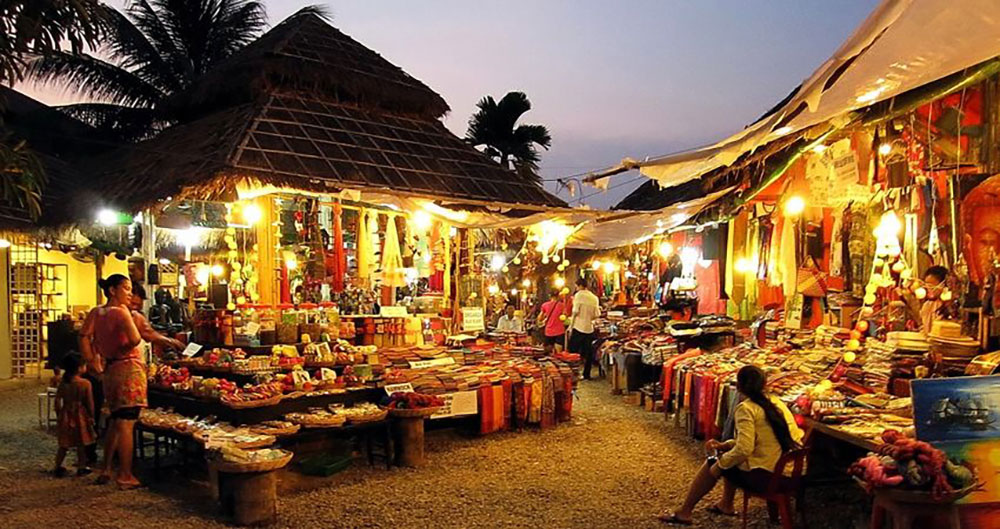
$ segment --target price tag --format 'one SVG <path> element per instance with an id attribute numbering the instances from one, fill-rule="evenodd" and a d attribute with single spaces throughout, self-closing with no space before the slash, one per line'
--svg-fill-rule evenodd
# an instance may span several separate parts
<path id="1" fill-rule="evenodd" d="M 380 306 L 380 316 L 390 318 L 404 318 L 409 316 L 408 312 L 406 307 L 402 306 Z"/>
<path id="2" fill-rule="evenodd" d="M 465 332 L 485 331 L 484 313 L 482 307 L 466 307 L 461 309 L 462 317 L 462 330 Z"/>
<path id="3" fill-rule="evenodd" d="M 385 391 L 387 395 L 392 395 L 393 393 L 400 392 L 408 393 L 414 391 L 413 387 L 411 383 L 401 383 L 397 384 L 389 384 L 384 387 Z"/>
<path id="4" fill-rule="evenodd" d="M 260 328 L 260 324 L 256 322 L 249 322 L 244 325 L 244 334 L 252 336 L 258 335 Z"/>
<path id="5" fill-rule="evenodd" d="M 420 369 L 437 366 L 449 365 L 453 365 L 455 362 L 454 358 L 449 356 L 450 357 L 437 358 L 428 360 L 414 361 L 408 361 L 409 364 L 412 369 Z"/>
<path id="6" fill-rule="evenodd" d="M 188 358 L 192 357 L 200 351 L 204 347 L 199 344 L 193 343 L 188 343 L 184 350 L 181 353 L 183 357 Z"/>

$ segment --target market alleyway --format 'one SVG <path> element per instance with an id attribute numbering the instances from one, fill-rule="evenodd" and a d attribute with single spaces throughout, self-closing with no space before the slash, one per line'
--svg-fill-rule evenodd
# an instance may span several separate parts
<path id="1" fill-rule="evenodd" d="M 575 420 L 550 430 L 472 437 L 447 430 L 428 433 L 428 467 L 421 469 L 370 469 L 359 461 L 350 469 L 327 479 L 310 479 L 308 490 L 282 493 L 278 527 L 311 528 L 459 528 L 484 527 L 607 528 L 664 528 L 653 515 L 682 495 L 702 456 L 701 445 L 666 423 L 662 416 L 623 403 L 620 397 L 610 395 L 605 381 L 584 382 L 574 409 Z M 54 479 L 47 475 L 55 449 L 55 436 L 37 428 L 37 387 L 0 392 L 0 526 L 7 528 L 89 527 L 96 528 L 226 527 L 209 495 L 207 484 L 171 476 L 142 491 L 120 491 L 112 486 L 92 485 L 93 477 Z M 849 529 L 864 527 L 862 495 L 853 487 L 842 486 L 811 491 L 807 499 L 811 527 Z M 737 528 L 740 520 L 706 514 L 707 500 L 696 514 L 696 527 Z M 759 503 L 751 511 L 752 527 L 770 527 Z"/>

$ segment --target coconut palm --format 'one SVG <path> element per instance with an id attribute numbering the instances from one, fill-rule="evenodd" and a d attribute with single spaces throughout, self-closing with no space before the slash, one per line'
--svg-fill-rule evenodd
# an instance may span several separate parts
<path id="1" fill-rule="evenodd" d="M 486 96 L 477 103 L 477 110 L 470 119 L 465 141 L 477 146 L 485 146 L 484 153 L 498 160 L 500 164 L 506 168 L 514 167 L 519 173 L 538 180 L 537 170 L 540 159 L 536 146 L 548 149 L 551 144 L 551 137 L 546 127 L 541 125 L 517 125 L 518 119 L 532 108 L 527 96 L 522 92 L 509 92 L 498 102 L 491 96 Z"/>
<path id="2" fill-rule="evenodd" d="M 254 0 L 134 0 L 123 12 L 105 7 L 108 25 L 106 42 L 91 55 L 56 53 L 40 57 L 29 65 L 28 74 L 39 82 L 59 84 L 92 101 L 60 107 L 67 113 L 93 125 L 101 131 L 125 140 L 144 139 L 175 120 L 164 103 L 173 94 L 185 88 L 214 64 L 230 56 L 257 37 L 267 24 L 264 3 Z"/>

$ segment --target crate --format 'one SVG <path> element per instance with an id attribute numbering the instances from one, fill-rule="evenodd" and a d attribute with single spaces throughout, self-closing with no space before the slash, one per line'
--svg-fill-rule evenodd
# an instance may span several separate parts
<path id="1" fill-rule="evenodd" d="M 315 456 L 302 460 L 299 464 L 300 469 L 303 474 L 313 476 L 327 477 L 347 469 L 351 464 L 354 458 L 349 454 L 330 454 L 329 453 Z"/>

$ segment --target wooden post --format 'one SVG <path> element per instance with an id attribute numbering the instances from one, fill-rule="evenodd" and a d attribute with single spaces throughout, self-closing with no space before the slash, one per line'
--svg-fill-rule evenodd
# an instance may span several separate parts
<path id="1" fill-rule="evenodd" d="M 394 442 L 396 453 L 397 465 L 407 467 L 419 467 L 425 465 L 424 444 L 424 417 L 406 417 L 396 419 L 396 426 L 393 430 L 395 438 Z"/>
<path id="2" fill-rule="evenodd" d="M 0 248 L 0 273 L 2 273 L 2 281 L 0 281 L 0 380 L 11 378 L 13 374 L 13 365 L 11 333 L 10 278 L 10 248 Z"/>
<path id="3" fill-rule="evenodd" d="M 261 218 L 255 227 L 256 239 L 258 246 L 258 259 L 255 265 L 258 277 L 257 285 L 260 303 L 268 305 L 276 305 L 278 301 L 277 296 L 278 258 L 276 247 L 279 241 L 274 235 L 276 227 L 272 225 L 276 220 L 277 215 L 274 209 L 274 202 L 271 196 L 257 197 L 254 201 L 261 211 Z"/>

